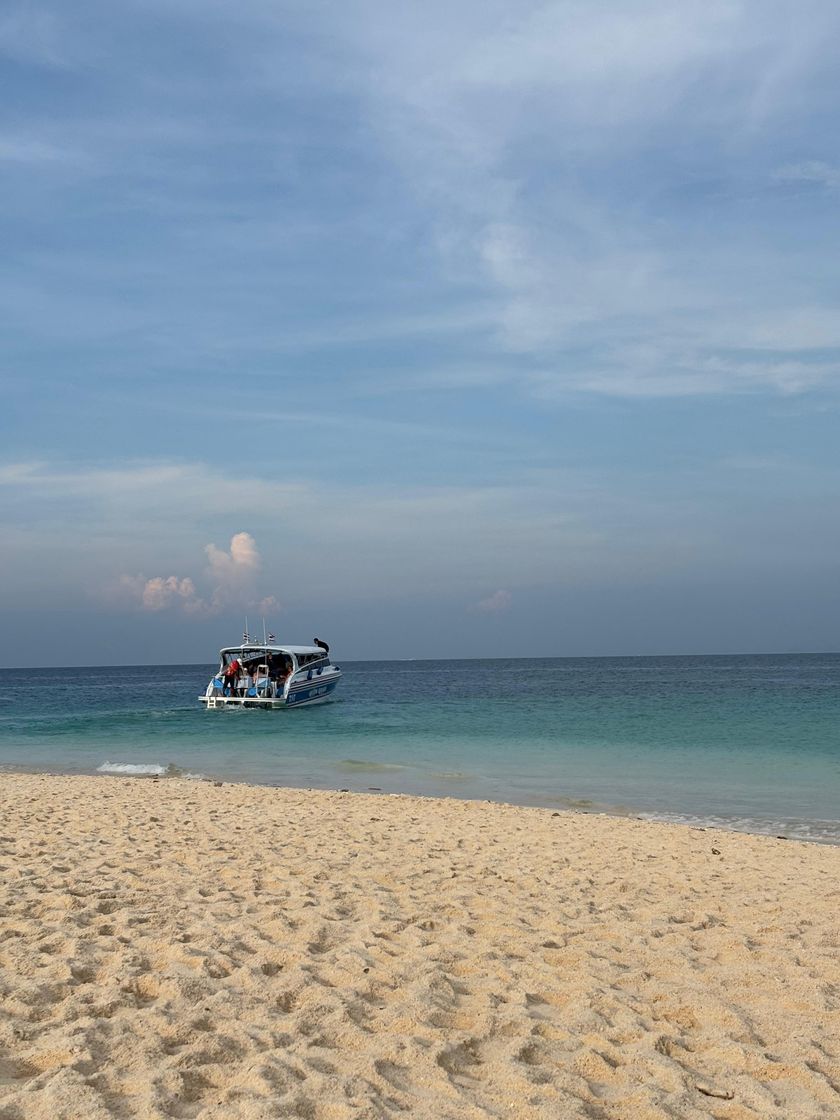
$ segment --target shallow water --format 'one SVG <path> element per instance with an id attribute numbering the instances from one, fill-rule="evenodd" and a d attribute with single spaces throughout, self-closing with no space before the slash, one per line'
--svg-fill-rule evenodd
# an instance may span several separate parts
<path id="1" fill-rule="evenodd" d="M 840 655 L 783 655 L 775 656 L 478 660 L 345 663 L 336 701 L 298 711 L 205 711 L 197 701 L 215 665 L 0 671 L 0 767 L 81 772 L 165 773 L 169 766 L 186 773 L 267 784 L 405 792 L 622 811 L 813 839 L 840 840 Z"/>

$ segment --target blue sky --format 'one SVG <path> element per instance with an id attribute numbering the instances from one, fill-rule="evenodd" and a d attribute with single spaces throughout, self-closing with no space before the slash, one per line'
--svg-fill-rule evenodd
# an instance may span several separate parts
<path id="1" fill-rule="evenodd" d="M 25 664 L 46 660 L 70 663 L 203 660 L 239 635 L 245 612 L 292 641 L 327 636 L 343 657 L 563 655 L 837 649 L 840 618 L 838 496 L 840 77 L 835 63 L 840 9 L 829 2 L 684 2 L 285 3 L 280 0 L 154 0 L 68 4 L 10 1 L 0 16 L 0 333 L 1 661 Z"/>

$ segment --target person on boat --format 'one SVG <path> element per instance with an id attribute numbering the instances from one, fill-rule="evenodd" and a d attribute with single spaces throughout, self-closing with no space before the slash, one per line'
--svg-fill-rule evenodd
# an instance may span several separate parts
<path id="1" fill-rule="evenodd" d="M 223 680 L 225 685 L 229 688 L 231 697 L 237 696 L 237 682 L 241 666 L 239 660 L 235 658 L 226 666 L 223 675 Z"/>
<path id="2" fill-rule="evenodd" d="M 320 648 L 326 653 L 324 654 L 329 654 L 329 645 L 325 642 L 316 637 L 313 639 L 313 643 Z"/>

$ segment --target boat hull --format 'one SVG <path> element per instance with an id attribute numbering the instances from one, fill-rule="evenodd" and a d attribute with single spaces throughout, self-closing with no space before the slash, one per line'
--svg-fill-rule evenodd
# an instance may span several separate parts
<path id="1" fill-rule="evenodd" d="M 292 683 L 287 696 L 266 697 L 262 696 L 247 696 L 203 695 L 198 697 L 208 710 L 240 708 L 271 710 L 309 706 L 326 702 L 332 698 L 341 676 L 335 672 L 328 681 L 320 677 Z"/>

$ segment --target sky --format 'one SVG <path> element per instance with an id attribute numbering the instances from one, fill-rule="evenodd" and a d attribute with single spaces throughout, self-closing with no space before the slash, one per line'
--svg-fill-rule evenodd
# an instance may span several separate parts
<path id="1" fill-rule="evenodd" d="M 415 2 L 234 0 L 6 0 L 0 25 L 0 665 L 200 662 L 265 625 L 290 644 L 325 638 L 341 658 L 558 656 L 811 651 L 840 649 L 840 169 L 839 5 L 828 0 L 598 0 Z"/>

